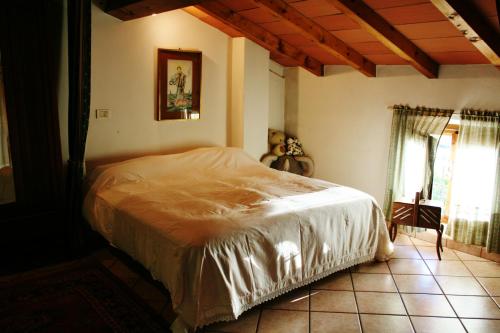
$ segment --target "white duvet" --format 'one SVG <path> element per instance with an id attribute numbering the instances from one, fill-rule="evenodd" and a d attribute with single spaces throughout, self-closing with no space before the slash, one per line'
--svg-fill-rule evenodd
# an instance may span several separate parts
<path id="1" fill-rule="evenodd" d="M 251 307 L 339 270 L 373 259 L 386 260 L 393 251 L 382 212 L 372 197 L 358 190 L 267 168 L 237 148 L 201 148 L 181 154 L 145 157 L 96 168 L 89 178 L 91 186 L 84 202 L 84 214 L 91 226 L 113 244 L 143 264 L 170 292 L 174 309 L 187 326 L 195 328 L 217 321 L 234 319 Z"/>

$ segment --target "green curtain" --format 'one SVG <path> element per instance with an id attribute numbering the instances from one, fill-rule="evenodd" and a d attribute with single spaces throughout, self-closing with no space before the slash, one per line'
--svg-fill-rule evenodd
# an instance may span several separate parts
<path id="1" fill-rule="evenodd" d="M 498 193 L 498 156 L 500 148 L 500 113 L 474 110 L 462 110 L 453 177 L 451 199 L 450 224 L 445 233 L 455 240 L 463 243 L 484 246 L 488 244 L 490 251 L 498 251 L 499 225 L 499 206 L 498 201 L 500 197 Z"/>
<path id="2" fill-rule="evenodd" d="M 423 198 L 428 199 L 432 199 L 432 188 L 434 176 L 434 164 L 440 137 L 430 135 L 427 139 L 426 156 L 425 161 L 425 172 L 423 188 Z"/>
<path id="3" fill-rule="evenodd" d="M 491 218 L 489 223 L 487 241 L 486 243 L 487 251 L 490 252 L 500 253 L 500 149 L 497 149 L 497 157 L 495 179 L 494 193 L 492 199 L 493 202 L 492 207 Z M 497 137 L 497 148 L 499 141 Z"/>
<path id="4" fill-rule="evenodd" d="M 68 2 L 68 52 L 69 86 L 68 127 L 69 159 L 67 166 L 66 197 L 66 210 L 68 242 L 69 248 L 73 254 L 80 254 L 84 249 L 82 206 L 82 190 L 85 149 L 89 119 L 90 105 L 90 83 L 91 61 L 91 0 L 75 0 Z"/>
<path id="5" fill-rule="evenodd" d="M 15 190 L 10 157 L 9 136 L 8 129 L 7 116 L 5 104 L 3 82 L 1 63 L 0 66 L 0 204 L 10 203 L 15 201 Z"/>
<path id="6" fill-rule="evenodd" d="M 426 168 L 432 168 L 438 140 L 448 123 L 453 113 L 453 110 L 430 109 L 421 107 L 415 108 L 396 104 L 393 108 L 393 114 L 389 154 L 386 191 L 384 201 L 384 211 L 387 221 L 391 219 L 392 202 L 403 196 L 414 196 L 416 191 L 424 190 L 424 198 L 430 198 L 431 191 L 427 190 L 432 181 L 432 171 L 426 172 Z"/>
<path id="7" fill-rule="evenodd" d="M 8 139 L 9 138 L 8 134 L 7 117 L 5 105 L 4 94 L 3 82 L 2 69 L 0 64 L 0 169 L 6 166 L 10 166 L 10 159 Z"/>

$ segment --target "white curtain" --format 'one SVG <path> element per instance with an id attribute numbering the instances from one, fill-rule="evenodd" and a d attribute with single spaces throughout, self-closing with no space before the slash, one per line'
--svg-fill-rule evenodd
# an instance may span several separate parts
<path id="1" fill-rule="evenodd" d="M 447 234 L 451 235 L 453 239 L 464 243 L 485 246 L 487 237 L 488 227 L 492 213 L 493 200 L 495 189 L 495 178 L 496 174 L 500 132 L 500 121 L 497 113 L 492 113 L 467 110 L 462 112 L 451 191 L 450 230 L 447 230 Z"/>

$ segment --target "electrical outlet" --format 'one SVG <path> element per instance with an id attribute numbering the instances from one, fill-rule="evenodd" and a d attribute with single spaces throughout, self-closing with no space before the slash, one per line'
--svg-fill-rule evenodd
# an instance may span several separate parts
<path id="1" fill-rule="evenodd" d="M 111 110 L 109 109 L 96 109 L 96 117 L 97 119 L 106 118 L 110 118 L 111 112 Z"/>

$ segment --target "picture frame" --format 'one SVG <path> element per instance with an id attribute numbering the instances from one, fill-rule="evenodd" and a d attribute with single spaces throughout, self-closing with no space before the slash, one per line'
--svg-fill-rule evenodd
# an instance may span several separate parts
<path id="1" fill-rule="evenodd" d="M 195 119 L 200 119 L 201 70 L 202 62 L 202 53 L 199 51 L 189 51 L 166 49 L 158 49 L 157 68 L 157 101 L 156 120 Z"/>

